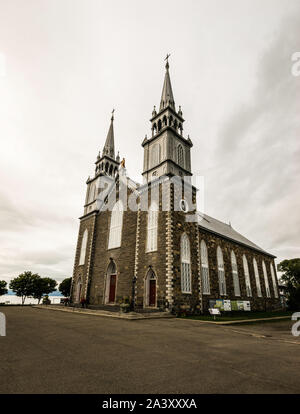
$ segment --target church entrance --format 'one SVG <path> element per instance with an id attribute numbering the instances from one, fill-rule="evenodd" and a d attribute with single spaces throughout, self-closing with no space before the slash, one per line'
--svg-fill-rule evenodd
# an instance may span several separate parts
<path id="1" fill-rule="evenodd" d="M 156 280 L 154 279 L 150 279 L 149 284 L 150 282 L 149 291 L 149 306 L 155 306 L 156 304 Z"/>
<path id="2" fill-rule="evenodd" d="M 116 299 L 117 283 L 117 270 L 115 262 L 111 259 L 111 260 L 108 266 L 106 276 L 105 291 L 104 304 L 110 304 L 115 303 Z"/>
<path id="3" fill-rule="evenodd" d="M 144 303 L 144 307 L 156 307 L 157 305 L 157 280 L 155 272 L 153 271 L 151 267 L 150 267 L 147 273 L 145 280 L 145 292 Z"/>
<path id="4" fill-rule="evenodd" d="M 115 302 L 116 284 L 116 274 L 111 274 L 110 276 L 110 280 L 109 297 L 109 303 L 113 303 Z"/>

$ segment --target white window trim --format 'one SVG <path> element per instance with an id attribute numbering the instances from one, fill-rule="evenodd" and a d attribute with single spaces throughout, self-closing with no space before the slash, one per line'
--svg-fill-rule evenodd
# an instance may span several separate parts
<path id="1" fill-rule="evenodd" d="M 157 251 L 157 247 L 158 227 L 158 216 L 159 212 L 157 204 L 154 200 L 150 206 L 148 211 L 147 224 L 147 235 L 146 252 L 152 252 Z"/>
<path id="2" fill-rule="evenodd" d="M 264 261 L 263 259 L 262 264 L 263 272 L 265 285 L 266 293 L 267 298 L 271 298 L 271 294 L 270 290 L 269 283 L 268 279 L 266 266 Z"/>
<path id="3" fill-rule="evenodd" d="M 241 295 L 240 285 L 239 278 L 237 263 L 236 256 L 233 250 L 231 252 L 231 259 L 232 273 L 234 289 L 234 294 L 236 297 L 240 297 Z"/>
<path id="4" fill-rule="evenodd" d="M 202 290 L 202 295 L 210 295 L 210 283 L 209 270 L 208 257 L 208 253 L 207 246 L 204 240 L 202 240 L 200 244 L 200 249 L 201 269 Z"/>
<path id="5" fill-rule="evenodd" d="M 88 237 L 88 231 L 86 228 L 85 231 L 84 231 L 81 243 L 81 249 L 80 254 L 79 265 L 83 265 L 85 264 L 86 254 L 87 245 Z"/>
<path id="6" fill-rule="evenodd" d="M 217 256 L 218 272 L 219 290 L 220 296 L 227 296 L 227 292 L 226 281 L 224 263 L 223 254 L 222 250 L 220 246 L 218 246 L 217 249 Z M 223 286 L 222 284 L 223 282 Z"/>
<path id="7" fill-rule="evenodd" d="M 111 213 L 111 218 L 109 234 L 108 249 L 108 250 L 121 247 L 122 236 L 123 218 L 123 205 L 120 199 L 118 202 L 116 202 Z M 116 215 L 119 214 L 119 216 Z"/>
<path id="8" fill-rule="evenodd" d="M 255 258 L 253 258 L 253 264 L 255 277 L 256 283 L 257 296 L 260 297 L 262 297 L 262 293 L 260 279 L 259 275 L 257 262 Z"/>
<path id="9" fill-rule="evenodd" d="M 274 293 L 275 298 L 279 298 L 278 291 L 276 280 L 275 273 L 273 265 L 273 263 L 270 263 L 270 267 L 272 280 Z"/>
<path id="10" fill-rule="evenodd" d="M 183 233 L 181 237 L 180 248 L 181 246 L 181 289 L 182 293 L 187 294 L 191 294 L 192 292 L 192 287 L 191 266 L 190 241 L 186 233 Z M 185 241 L 187 243 L 184 245 Z"/>
<path id="11" fill-rule="evenodd" d="M 243 258 L 243 264 L 245 280 L 246 290 L 247 297 L 252 297 L 252 291 L 250 278 L 248 262 L 246 257 L 244 253 Z"/>

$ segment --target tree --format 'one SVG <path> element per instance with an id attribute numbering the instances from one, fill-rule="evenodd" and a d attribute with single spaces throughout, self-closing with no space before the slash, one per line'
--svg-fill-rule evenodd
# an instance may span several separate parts
<path id="1" fill-rule="evenodd" d="M 10 282 L 9 287 L 11 289 L 16 293 L 16 295 L 22 298 L 22 305 L 24 304 L 26 297 L 28 297 L 33 296 L 34 292 L 34 282 L 41 277 L 37 274 L 34 274 L 30 271 L 25 271 L 25 272 L 21 274 L 16 278 L 15 278 Z"/>
<path id="2" fill-rule="evenodd" d="M 7 282 L 5 281 L 0 281 L 0 296 L 4 295 L 8 293 L 8 291 L 6 287 L 7 286 Z"/>
<path id="3" fill-rule="evenodd" d="M 60 284 L 58 289 L 59 289 L 60 293 L 61 292 L 63 296 L 68 297 L 70 296 L 70 294 L 72 278 L 70 278 L 72 277 L 64 279 Z"/>
<path id="4" fill-rule="evenodd" d="M 280 280 L 286 287 L 287 298 L 287 302 L 289 309 L 294 310 L 300 310 L 300 258 L 294 258 L 296 259 L 285 260 L 279 263 L 277 267 L 278 271 L 283 272 Z"/>
<path id="5" fill-rule="evenodd" d="M 33 298 L 38 299 L 38 303 L 40 303 L 40 301 L 43 296 L 43 295 L 47 295 L 56 290 L 55 287 L 56 289 L 57 282 L 53 279 L 46 277 L 43 278 L 39 277 L 34 281 L 33 286 Z"/>

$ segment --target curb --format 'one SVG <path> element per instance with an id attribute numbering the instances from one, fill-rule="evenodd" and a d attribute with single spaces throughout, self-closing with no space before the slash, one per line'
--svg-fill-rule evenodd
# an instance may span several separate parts
<path id="1" fill-rule="evenodd" d="M 289 319 L 292 317 L 290 316 L 282 316 L 278 317 L 265 318 L 251 319 L 243 320 L 223 321 L 209 321 L 197 319 L 181 318 L 176 318 L 179 320 L 183 320 L 188 321 L 186 320 L 197 322 L 212 324 L 219 325 L 230 325 L 248 323 L 264 321 L 268 321 L 284 319 Z"/>
<path id="2" fill-rule="evenodd" d="M 174 318 L 176 317 L 167 313 L 154 314 L 150 316 L 145 316 L 141 314 L 135 313 L 130 313 L 126 314 L 115 312 L 111 312 L 103 310 L 96 311 L 86 310 L 78 310 L 81 308 L 71 308 L 73 309 L 67 308 L 61 308 L 53 307 L 42 305 L 34 305 L 31 307 L 46 310 L 58 311 L 70 313 L 74 314 L 89 315 L 97 316 L 114 318 L 130 320 L 138 320 L 159 319 Z"/>

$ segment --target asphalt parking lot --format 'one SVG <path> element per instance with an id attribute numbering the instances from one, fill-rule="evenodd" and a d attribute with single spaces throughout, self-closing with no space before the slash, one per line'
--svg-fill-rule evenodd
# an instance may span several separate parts
<path id="1" fill-rule="evenodd" d="M 300 393 L 300 337 L 291 336 L 291 321 L 270 322 L 252 325 L 218 326 L 185 320 L 169 319 L 128 321 L 88 315 L 74 314 L 28 307 L 2 307 L 0 311 L 6 315 L 7 323 L 7 337 L 0 337 L 0 393 L 95 393 L 99 394 L 122 393 L 167 393 L 171 394 L 184 393 Z"/>

